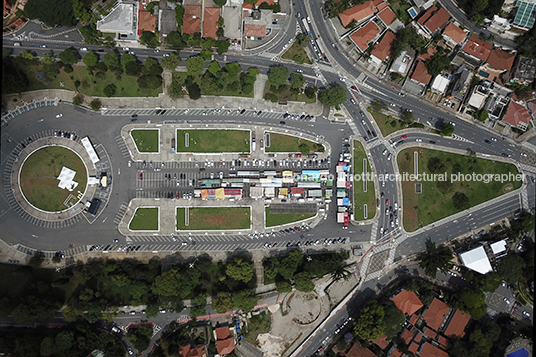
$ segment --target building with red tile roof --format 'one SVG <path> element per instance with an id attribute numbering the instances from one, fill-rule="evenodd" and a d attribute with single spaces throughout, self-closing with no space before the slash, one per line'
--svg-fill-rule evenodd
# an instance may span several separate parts
<path id="1" fill-rule="evenodd" d="M 374 40 L 380 32 L 380 30 L 376 24 L 372 21 L 367 23 L 367 24 L 351 34 L 350 37 L 351 39 L 361 52 L 363 52 L 368 48 L 368 43 Z"/>
<path id="2" fill-rule="evenodd" d="M 266 37 L 266 25 L 245 24 L 244 27 L 244 36 L 249 37 L 259 37 L 261 38 Z"/>
<path id="3" fill-rule="evenodd" d="M 406 329 L 403 333 L 400 338 L 407 344 L 405 345 L 409 345 L 409 344 L 412 340 L 415 334 L 410 331 L 412 330 Z"/>
<path id="4" fill-rule="evenodd" d="M 206 348 L 204 345 L 196 348 L 189 344 L 190 345 L 183 346 L 179 346 L 179 347 L 178 351 L 181 357 L 207 357 Z"/>
<path id="5" fill-rule="evenodd" d="M 191 34 L 195 33 L 200 32 L 201 16 L 201 5 L 185 5 L 184 7 L 185 11 L 183 17 L 182 34 Z"/>
<path id="6" fill-rule="evenodd" d="M 377 0 L 375 1 L 369 0 L 361 4 L 356 5 L 340 13 L 339 14 L 339 18 L 344 28 L 354 20 L 358 23 L 369 18 L 378 10 L 385 8 L 383 0 Z"/>
<path id="7" fill-rule="evenodd" d="M 419 344 L 415 342 L 411 342 L 411 343 L 408 347 L 408 351 L 413 352 L 411 353 L 415 354 L 419 348 L 420 345 Z"/>
<path id="8" fill-rule="evenodd" d="M 441 344 L 446 347 L 448 346 L 448 342 L 447 338 L 443 336 L 439 336 L 438 338 L 438 342 Z"/>
<path id="9" fill-rule="evenodd" d="M 383 334 L 376 340 L 370 342 L 372 342 L 377 345 L 383 350 L 384 349 L 389 345 L 389 341 L 387 341 L 387 336 Z"/>
<path id="10" fill-rule="evenodd" d="M 423 30 L 429 35 L 431 35 L 437 31 L 445 26 L 450 17 L 447 11 L 434 5 L 431 7 L 419 18 L 418 23 Z"/>
<path id="11" fill-rule="evenodd" d="M 444 319 L 450 309 L 445 303 L 435 297 L 423 317 L 429 327 L 437 331 L 443 322 Z"/>
<path id="12" fill-rule="evenodd" d="M 422 346 L 422 347 L 419 353 L 419 357 L 449 357 L 448 353 L 445 351 L 427 342 Z"/>
<path id="13" fill-rule="evenodd" d="M 421 59 L 417 59 L 417 63 L 413 72 L 410 77 L 413 81 L 417 82 L 426 86 L 430 83 L 432 77 L 428 72 L 425 66 L 423 61 Z"/>
<path id="14" fill-rule="evenodd" d="M 235 343 L 234 339 L 230 334 L 229 327 L 225 326 L 226 327 L 220 327 L 215 329 L 216 337 L 216 345 L 218 354 L 222 355 L 226 355 L 232 352 L 235 348 Z"/>
<path id="15" fill-rule="evenodd" d="M 467 33 L 465 32 L 460 28 L 454 24 L 453 23 L 449 23 L 443 32 L 443 38 L 445 41 L 448 47 L 453 48 L 457 45 L 461 44 L 465 39 L 467 37 Z"/>
<path id="16" fill-rule="evenodd" d="M 505 115 L 502 120 L 507 123 L 511 126 L 517 128 L 521 130 L 526 130 L 531 120 L 531 116 L 527 108 L 519 104 L 512 100 L 511 100 Z"/>
<path id="17" fill-rule="evenodd" d="M 513 65 L 514 61 L 516 55 L 502 50 L 493 49 L 490 54 L 487 60 L 487 64 L 493 68 L 497 70 L 504 71 L 510 71 Z"/>
<path id="18" fill-rule="evenodd" d="M 418 332 L 415 337 L 414 340 L 416 342 L 421 342 L 422 336 L 423 338 L 423 334 L 422 332 Z"/>
<path id="19" fill-rule="evenodd" d="M 376 354 L 374 353 L 370 350 L 364 347 L 360 344 L 359 343 L 355 343 L 345 355 L 347 357 L 376 357 Z"/>
<path id="20" fill-rule="evenodd" d="M 391 300 L 403 314 L 412 315 L 421 308 L 424 307 L 422 303 L 415 293 L 416 292 L 406 290 L 402 290 L 401 292 L 394 296 Z"/>
<path id="21" fill-rule="evenodd" d="M 428 47 L 425 53 L 420 53 L 418 57 L 424 61 L 431 59 L 432 55 L 438 52 L 437 51 L 434 47 Z"/>
<path id="22" fill-rule="evenodd" d="M 203 35 L 202 37 L 206 38 L 210 37 L 215 38 L 217 37 L 216 32 L 218 28 L 217 22 L 218 22 L 220 15 L 220 8 L 205 8 L 204 12 L 203 25 Z"/>
<path id="23" fill-rule="evenodd" d="M 481 61 L 486 61 L 488 58 L 492 49 L 492 45 L 479 39 L 474 36 L 470 36 L 469 40 L 467 42 L 464 46 L 462 50 L 463 52 L 472 57 Z"/>
<path id="24" fill-rule="evenodd" d="M 392 44 L 396 38 L 395 34 L 391 31 L 387 31 L 382 38 L 376 45 L 371 54 L 372 60 L 376 62 L 380 63 L 384 61 L 389 57 Z"/>
<path id="25" fill-rule="evenodd" d="M 396 347 L 392 353 L 391 353 L 390 357 L 398 357 L 402 356 L 402 352 L 397 348 Z"/>
<path id="26" fill-rule="evenodd" d="M 415 325 L 415 323 L 419 320 L 419 316 L 415 314 L 413 314 L 410 319 L 409 323 L 413 325 Z"/>
<path id="27" fill-rule="evenodd" d="M 152 15 L 150 11 L 142 10 L 139 11 L 138 22 L 138 33 L 141 33 L 141 30 L 155 32 L 156 28 L 157 15 Z M 141 0 L 139 1 L 140 7 L 141 10 L 143 7 L 142 2 Z"/>
<path id="28" fill-rule="evenodd" d="M 387 26 L 388 26 L 396 19 L 396 15 L 394 13 L 391 9 L 391 8 L 387 6 L 376 15 L 383 21 L 383 23 Z"/>
<path id="29" fill-rule="evenodd" d="M 466 326 L 470 320 L 471 316 L 460 310 L 456 310 L 452 317 L 448 323 L 448 326 L 445 331 L 445 335 L 450 337 L 455 335 L 461 338 L 465 335 L 464 331 Z"/>

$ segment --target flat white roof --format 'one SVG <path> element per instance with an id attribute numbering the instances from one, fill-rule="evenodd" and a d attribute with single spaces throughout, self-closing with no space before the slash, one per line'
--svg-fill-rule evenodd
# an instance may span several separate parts
<path id="1" fill-rule="evenodd" d="M 70 191 L 72 191 L 77 187 L 78 183 L 74 181 L 74 178 L 76 174 L 76 172 L 66 167 L 63 167 L 60 173 L 60 174 L 57 178 L 60 182 L 59 181 L 58 187 L 62 189 L 66 189 Z"/>
<path id="2" fill-rule="evenodd" d="M 95 151 L 93 146 L 90 141 L 88 137 L 85 137 L 81 139 L 81 142 L 88 154 L 90 158 L 90 159 L 93 163 L 97 163 L 100 160 L 96 152 Z"/>
<path id="3" fill-rule="evenodd" d="M 483 246 L 480 246 L 469 251 L 459 254 L 460 259 L 465 267 L 480 273 L 485 274 L 493 270 Z"/>
<path id="4" fill-rule="evenodd" d="M 503 252 L 506 251 L 507 243 L 507 238 L 504 239 L 490 244 L 493 254 L 498 254 Z"/>
<path id="5" fill-rule="evenodd" d="M 101 20 L 97 22 L 96 26 L 97 30 L 105 32 L 127 33 L 134 34 L 134 26 L 135 4 L 131 3 L 120 3 L 117 7 L 110 12 L 106 17 Z"/>
<path id="6" fill-rule="evenodd" d="M 433 89 L 441 93 L 444 93 L 447 87 L 451 80 L 442 75 L 439 75 L 435 77 L 433 82 L 432 85 L 432 89 Z"/>

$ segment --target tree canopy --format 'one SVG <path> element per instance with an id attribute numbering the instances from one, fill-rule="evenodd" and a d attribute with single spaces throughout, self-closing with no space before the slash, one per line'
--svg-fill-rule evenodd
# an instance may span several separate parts
<path id="1" fill-rule="evenodd" d="M 427 242 L 427 247 L 426 251 L 422 252 L 417 255 L 417 260 L 419 260 L 419 266 L 424 270 L 426 275 L 435 278 L 438 269 L 445 274 L 450 268 L 451 264 L 450 262 L 453 257 L 453 253 L 448 247 L 444 246 L 436 247 L 435 242 Z"/>
<path id="2" fill-rule="evenodd" d="M 98 57 L 95 53 L 90 51 L 84 56 L 83 61 L 88 67 L 94 67 L 97 65 L 98 61 Z"/>
<path id="3" fill-rule="evenodd" d="M 445 123 L 443 126 L 441 133 L 442 136 L 452 136 L 452 133 L 453 135 L 455 129 L 454 126 L 450 123 Z"/>
<path id="4" fill-rule="evenodd" d="M 289 81 L 291 88 L 300 88 L 304 85 L 305 81 L 303 74 L 299 73 L 293 73 L 291 76 Z"/>
<path id="5" fill-rule="evenodd" d="M 336 107 L 343 103 L 346 99 L 346 94 L 347 90 L 342 87 L 338 85 L 333 85 L 329 87 L 320 91 L 318 95 L 318 100 L 323 104 L 327 106 L 332 106 Z"/>
<path id="6" fill-rule="evenodd" d="M 239 258 L 235 258 L 233 263 L 227 264 L 226 274 L 233 279 L 247 283 L 253 278 L 254 272 L 254 266 L 253 262 L 244 260 Z"/>
<path id="7" fill-rule="evenodd" d="M 512 284 L 516 284 L 522 279 L 523 271 L 526 265 L 525 261 L 519 255 L 515 254 L 510 254 L 500 260 L 497 268 L 497 272 L 508 282 Z"/>
<path id="8" fill-rule="evenodd" d="M 47 25 L 53 27 L 57 25 L 72 26 L 75 22 L 73 15 L 72 1 L 56 0 L 30 0 L 25 4 L 24 11 L 27 17 L 31 19 L 38 19 L 42 21 Z"/>
<path id="9" fill-rule="evenodd" d="M 309 273 L 305 272 L 301 272 L 294 275 L 295 286 L 296 290 L 304 292 L 310 292 L 314 290 L 315 286 L 311 279 Z"/>
<path id="10" fill-rule="evenodd" d="M 189 75 L 193 76 L 197 76 L 201 74 L 203 70 L 205 64 L 205 60 L 206 59 L 201 56 L 195 56 L 187 59 L 185 63 L 187 70 Z"/>
<path id="11" fill-rule="evenodd" d="M 69 48 L 67 48 L 58 54 L 58 58 L 65 64 L 72 65 L 78 63 L 78 59 L 75 53 Z"/>
<path id="12" fill-rule="evenodd" d="M 473 319 L 478 320 L 483 317 L 486 313 L 487 307 L 485 299 L 486 299 L 485 295 L 481 289 L 475 288 L 463 288 L 455 294 L 457 299 L 459 308 L 463 311 L 471 315 Z"/>
<path id="13" fill-rule="evenodd" d="M 371 341 L 380 338 L 383 332 L 383 326 L 382 322 L 384 318 L 385 314 L 383 307 L 379 304 L 377 300 L 369 300 L 365 306 L 359 311 L 353 331 L 356 337 L 363 340 Z"/>
<path id="14" fill-rule="evenodd" d="M 163 58 L 162 63 L 162 67 L 171 70 L 175 70 L 180 64 L 180 58 L 174 53 L 173 53 L 169 55 L 171 56 L 165 57 Z"/>
<path id="15" fill-rule="evenodd" d="M 248 312 L 252 310 L 257 304 L 259 297 L 249 290 L 243 290 L 233 294 L 232 299 L 234 306 L 244 312 Z"/>
<path id="16" fill-rule="evenodd" d="M 268 77 L 270 84 L 276 87 L 283 85 L 287 82 L 290 72 L 286 67 L 280 65 L 271 67 L 268 73 Z"/>
<path id="17" fill-rule="evenodd" d="M 447 55 L 443 53 L 444 51 L 440 48 L 437 53 L 433 54 L 429 60 L 424 63 L 429 75 L 434 76 L 440 75 L 444 68 L 450 64 L 450 59 Z"/>

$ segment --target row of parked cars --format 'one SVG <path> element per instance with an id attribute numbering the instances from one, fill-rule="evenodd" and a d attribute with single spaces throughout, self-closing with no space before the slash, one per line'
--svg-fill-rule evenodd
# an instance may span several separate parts
<path id="1" fill-rule="evenodd" d="M 69 139 L 75 140 L 77 139 L 77 135 L 74 133 L 72 133 L 64 131 L 55 131 L 54 134 L 55 137 L 63 137 Z"/>

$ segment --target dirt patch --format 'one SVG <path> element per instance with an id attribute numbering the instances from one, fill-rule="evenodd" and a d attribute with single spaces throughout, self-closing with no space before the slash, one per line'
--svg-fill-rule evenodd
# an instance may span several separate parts
<path id="1" fill-rule="evenodd" d="M 272 335 L 269 333 L 264 334 L 259 334 L 257 338 L 258 345 L 262 352 L 264 357 L 277 357 L 281 356 L 286 347 L 285 346 L 285 340 L 281 337 Z"/>
<path id="2" fill-rule="evenodd" d="M 286 310 L 289 315 L 293 315 L 292 321 L 299 324 L 308 324 L 316 320 L 316 319 L 320 313 L 320 302 L 317 294 L 313 292 L 307 293 L 297 292 L 293 297 L 288 303 L 286 307 Z"/>

